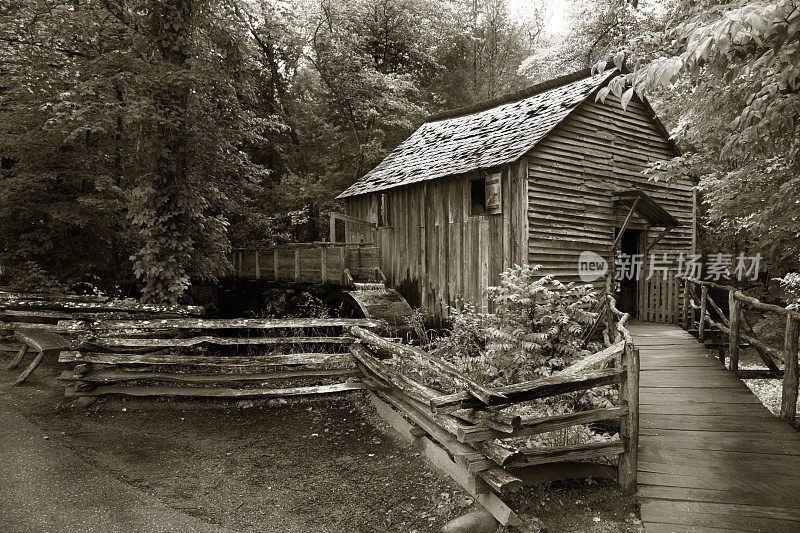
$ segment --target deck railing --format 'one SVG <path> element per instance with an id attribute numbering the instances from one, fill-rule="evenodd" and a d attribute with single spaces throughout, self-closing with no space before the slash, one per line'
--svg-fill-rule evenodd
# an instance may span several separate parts
<path id="1" fill-rule="evenodd" d="M 296 283 L 316 283 L 336 285 L 348 285 L 348 273 L 379 268 L 380 264 L 379 248 L 376 244 L 353 243 L 315 242 L 313 243 L 292 243 L 261 249 L 237 249 L 232 252 L 232 263 L 234 267 L 234 277 L 244 279 Z"/>
<path id="2" fill-rule="evenodd" d="M 684 299 L 683 328 L 696 329 L 699 341 L 705 342 L 711 331 L 715 330 L 727 336 L 727 343 L 718 343 L 720 361 L 724 364 L 727 355 L 729 369 L 743 379 L 782 379 L 782 391 L 780 417 L 791 424 L 796 424 L 796 406 L 798 395 L 798 339 L 800 335 L 800 313 L 777 305 L 764 303 L 756 298 L 746 295 L 734 287 L 713 282 L 686 278 L 684 282 Z M 760 311 L 778 314 L 786 319 L 782 348 L 771 346 L 759 339 L 743 310 L 745 306 Z M 753 347 L 766 366 L 765 370 L 739 370 L 740 348 L 742 340 Z M 728 314 L 723 310 L 708 292 L 710 287 L 728 293 Z M 717 319 L 711 318 L 713 313 Z"/>

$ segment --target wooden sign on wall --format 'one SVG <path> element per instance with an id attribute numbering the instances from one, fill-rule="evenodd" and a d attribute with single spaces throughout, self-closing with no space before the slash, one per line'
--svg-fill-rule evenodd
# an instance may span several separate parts
<path id="1" fill-rule="evenodd" d="M 485 197 L 486 214 L 500 214 L 502 210 L 502 174 L 500 173 L 489 174 L 486 178 Z"/>

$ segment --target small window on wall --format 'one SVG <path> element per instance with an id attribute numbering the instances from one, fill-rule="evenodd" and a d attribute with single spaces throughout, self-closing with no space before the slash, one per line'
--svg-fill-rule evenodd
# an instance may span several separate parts
<path id="1" fill-rule="evenodd" d="M 482 178 L 473 180 L 470 182 L 471 192 L 471 204 L 470 215 L 486 215 L 486 180 Z"/>
<path id="2" fill-rule="evenodd" d="M 388 194 L 379 194 L 378 217 L 378 227 L 388 227 L 392 226 L 391 213 L 390 203 L 390 199 Z"/>

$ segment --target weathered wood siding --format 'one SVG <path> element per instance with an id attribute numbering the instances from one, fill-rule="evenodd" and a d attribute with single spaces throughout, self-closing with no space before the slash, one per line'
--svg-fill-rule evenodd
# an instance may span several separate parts
<path id="1" fill-rule="evenodd" d="M 502 214 L 471 216 L 470 179 L 479 177 L 477 173 L 472 175 L 459 175 L 385 191 L 389 196 L 391 227 L 378 228 L 378 242 L 381 252 L 381 266 L 389 285 L 403 294 L 412 306 L 419 306 L 435 317 L 441 318 L 447 316 L 447 306 L 456 306 L 465 301 L 487 306 L 487 286 L 498 284 L 500 272 L 513 264 L 525 262 L 527 254 L 527 213 L 524 191 L 527 186 L 527 164 L 524 160 L 497 170 L 502 170 Z M 347 215 L 377 222 L 378 194 L 369 194 L 345 199 Z"/>
<path id="2" fill-rule="evenodd" d="M 612 197 L 616 192 L 634 188 L 644 191 L 678 220 L 681 226 L 672 230 L 650 253 L 691 251 L 693 210 L 691 182 L 687 179 L 667 183 L 650 181 L 640 173 L 651 161 L 671 159 L 676 154 L 650 116 L 645 105 L 634 99 L 624 112 L 619 105 L 619 100 L 611 95 L 604 104 L 588 100 L 544 139 L 528 154 L 529 184 L 529 265 L 541 265 L 541 274 L 551 274 L 563 281 L 579 281 L 577 267 L 578 257 L 583 250 L 591 250 L 608 259 L 614 239 L 614 228 L 621 226 L 629 208 L 613 206 Z M 635 214 L 629 228 L 646 229 L 646 222 Z M 655 231 L 647 233 L 648 242 L 653 242 Z"/>

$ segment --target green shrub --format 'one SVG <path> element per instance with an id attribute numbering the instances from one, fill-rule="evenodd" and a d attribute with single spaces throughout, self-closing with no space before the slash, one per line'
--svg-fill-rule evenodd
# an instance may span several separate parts
<path id="1" fill-rule="evenodd" d="M 31 261 L 26 261 L 18 265 L 0 270 L 0 282 L 13 290 L 25 292 L 62 292 L 67 289 L 60 281 L 40 267 L 38 263 Z"/>
<path id="2" fill-rule="evenodd" d="M 581 347 L 583 335 L 597 317 L 591 310 L 597 304 L 597 295 L 590 285 L 563 284 L 549 276 L 538 276 L 538 267 L 516 266 L 505 271 L 501 276 L 500 285 L 488 289 L 493 312 L 481 312 L 473 305 L 465 305 L 462 310 L 452 309 L 450 335 L 438 340 L 437 353 L 477 380 L 492 387 L 549 376 L 601 347 L 591 342 L 585 347 Z"/>

